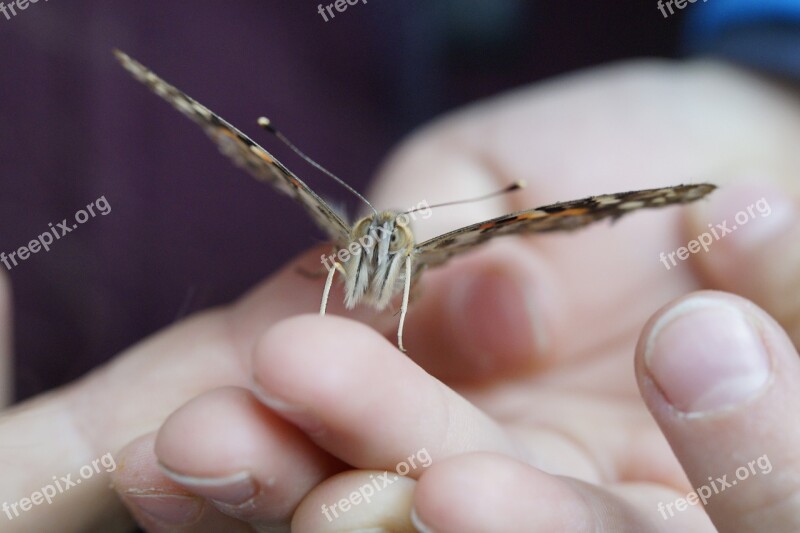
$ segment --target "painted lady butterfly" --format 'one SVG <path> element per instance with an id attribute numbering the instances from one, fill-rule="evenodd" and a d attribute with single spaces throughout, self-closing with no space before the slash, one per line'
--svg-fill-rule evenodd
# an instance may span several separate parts
<path id="1" fill-rule="evenodd" d="M 385 308 L 393 296 L 401 291 L 403 295 L 398 332 L 398 347 L 404 352 L 402 337 L 411 284 L 425 268 L 440 265 L 452 256 L 468 250 L 494 237 L 513 234 L 576 229 L 605 218 L 616 219 L 630 212 L 643 208 L 654 208 L 696 201 L 716 189 L 715 185 L 702 183 L 603 195 L 549 205 L 510 214 L 464 227 L 417 244 L 404 213 L 392 211 L 378 212 L 366 199 L 340 180 L 309 159 L 312 164 L 338 181 L 370 206 L 372 212 L 351 226 L 303 182 L 269 153 L 232 125 L 122 52 L 115 51 L 116 58 L 134 77 L 202 127 L 223 153 L 258 179 L 269 183 L 298 202 L 339 247 L 358 250 L 344 262 L 336 262 L 328 270 L 320 311 L 324 315 L 334 275 L 338 270 L 345 280 L 345 304 L 350 309 L 362 300 L 379 310 Z M 274 130 L 267 119 L 261 118 L 259 124 L 276 135 L 299 154 L 305 158 L 280 132 Z M 505 190 L 512 190 L 521 186 L 517 184 Z"/>

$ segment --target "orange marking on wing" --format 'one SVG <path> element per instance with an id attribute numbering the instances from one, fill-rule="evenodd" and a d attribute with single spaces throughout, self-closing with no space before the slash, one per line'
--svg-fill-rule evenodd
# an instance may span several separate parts
<path id="1" fill-rule="evenodd" d="M 515 218 L 518 220 L 531 220 L 546 217 L 550 215 L 545 212 L 531 212 L 529 213 L 522 213 Z"/>
<path id="2" fill-rule="evenodd" d="M 488 222 L 480 226 L 478 229 L 481 230 L 489 229 L 498 225 L 505 225 L 525 220 L 531 220 L 546 217 L 550 214 L 543 212 L 531 212 L 529 213 L 522 213 L 517 215 L 512 219 L 507 219 L 499 222 L 497 221 Z"/>
<path id="3" fill-rule="evenodd" d="M 561 216 L 580 215 L 589 213 L 590 209 L 584 207 L 575 208 L 567 209 L 563 211 L 549 213 L 550 216 Z"/>
<path id="4" fill-rule="evenodd" d="M 270 164 L 273 164 L 274 162 L 273 158 L 272 158 L 262 150 L 251 150 L 253 149 L 249 150 L 255 155 L 260 158 L 266 162 Z"/>
<path id="5" fill-rule="evenodd" d="M 215 127 L 214 129 L 219 133 L 220 133 L 227 136 L 236 141 L 239 141 L 238 137 L 231 131 L 227 129 L 223 128 Z"/>

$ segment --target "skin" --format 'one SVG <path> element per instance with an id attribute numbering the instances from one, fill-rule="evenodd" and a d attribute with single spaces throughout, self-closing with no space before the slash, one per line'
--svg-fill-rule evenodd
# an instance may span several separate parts
<path id="1" fill-rule="evenodd" d="M 797 531 L 800 505 L 797 457 L 800 365 L 795 347 L 800 339 L 800 238 L 796 199 L 800 107 L 792 90 L 717 63 L 636 62 L 584 72 L 475 105 L 414 134 L 387 162 L 370 197 L 376 205 L 411 205 L 422 197 L 430 202 L 481 194 L 522 178 L 529 182 L 523 192 L 469 206 L 438 211 L 415 231 L 419 240 L 496 214 L 582 196 L 691 181 L 711 181 L 723 187 L 702 204 L 635 215 L 576 233 L 499 241 L 423 276 L 405 328 L 409 357 L 392 345 L 396 317 L 359 308 L 343 317 L 306 315 L 318 306 L 322 285 L 295 274 L 297 265 L 312 269 L 325 247 L 309 251 L 231 305 L 195 315 L 134 346 L 79 381 L 6 411 L 0 429 L 3 462 L 0 501 L 13 502 L 110 451 L 118 466 L 3 525 L 3 530 L 125 530 L 132 517 L 150 531 L 341 531 L 375 528 L 412 532 L 412 508 L 419 528 L 437 532 L 506 531 Z M 669 270 L 658 259 L 764 197 L 772 209 Z M 322 511 L 423 449 L 431 460 L 329 522 Z M 732 478 L 739 467 L 767 455 L 772 471 L 759 470 L 722 492 L 665 520 L 657 510 L 717 477 Z M 330 311 L 342 315 L 341 290 L 333 291 Z M 6 323 L 0 342 L 9 346 Z M 726 377 L 737 386 L 719 388 Z"/>

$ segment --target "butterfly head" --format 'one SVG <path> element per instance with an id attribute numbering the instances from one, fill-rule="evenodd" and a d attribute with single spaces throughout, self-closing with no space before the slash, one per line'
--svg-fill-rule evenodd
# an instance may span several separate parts
<path id="1" fill-rule="evenodd" d="M 414 235 L 410 227 L 410 220 L 407 214 L 384 210 L 376 215 L 372 214 L 361 219 L 354 225 L 350 238 L 349 250 L 357 249 L 343 265 L 346 273 L 345 287 L 347 307 L 352 307 L 363 297 L 370 303 L 380 309 L 387 305 L 391 297 L 402 284 L 403 279 L 402 267 L 406 257 L 412 253 L 415 245 Z"/>
<path id="2" fill-rule="evenodd" d="M 398 253 L 410 253 L 414 245 L 414 236 L 410 226 L 410 221 L 408 215 L 391 211 L 384 211 L 377 214 L 364 217 L 355 224 L 351 237 L 351 241 L 356 240 L 366 248 L 372 246 L 377 256 L 387 258 Z"/>

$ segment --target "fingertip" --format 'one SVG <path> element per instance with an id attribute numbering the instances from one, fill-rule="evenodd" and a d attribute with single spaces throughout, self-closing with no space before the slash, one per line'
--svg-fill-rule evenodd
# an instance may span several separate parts
<path id="1" fill-rule="evenodd" d="M 282 320 L 270 328 L 261 336 L 256 344 L 253 356 L 253 379 L 262 391 L 290 390 L 306 381 L 309 371 L 319 374 L 320 365 L 330 368 L 328 375 L 331 380 L 340 374 L 336 369 L 348 366 L 348 360 L 359 359 L 374 353 L 388 353 L 394 350 L 389 341 L 367 325 L 345 318 L 332 315 L 305 314 Z"/>
<path id="2" fill-rule="evenodd" d="M 253 356 L 253 389 L 261 402 L 314 438 L 323 436 L 330 431 L 331 415 L 337 420 L 341 410 L 361 404 L 380 380 L 396 371 L 408 371 L 411 364 L 390 342 L 370 327 L 348 319 L 334 316 L 302 315 L 281 321 L 267 331 L 258 341 Z M 354 390 L 361 390 L 361 395 L 353 396 Z"/>
<path id="3" fill-rule="evenodd" d="M 295 507 L 307 490 L 332 473 L 340 469 L 340 463 L 310 443 L 305 435 L 259 402 L 248 389 L 234 387 L 223 387 L 198 396 L 173 413 L 162 426 L 155 444 L 155 449 L 162 472 L 193 494 L 207 498 L 221 513 L 241 520 L 277 524 L 287 523 Z"/>
<path id="4" fill-rule="evenodd" d="M 125 505 L 140 525 L 146 526 L 155 531 L 169 530 L 170 527 L 187 526 L 196 523 L 201 517 L 204 505 L 203 498 L 194 495 L 165 475 L 159 467 L 154 450 L 156 433 L 149 433 L 138 438 L 128 444 L 117 453 L 118 468 L 112 473 L 112 485 Z"/>
<path id="5" fill-rule="evenodd" d="M 140 486 L 144 485 L 155 486 L 159 485 L 166 486 L 176 489 L 180 493 L 189 493 L 167 478 L 159 468 L 155 452 L 156 433 L 152 432 L 138 437 L 123 447 L 116 455 L 118 468 L 112 473 L 113 485 L 116 490 L 124 492 L 130 486 Z"/>
<path id="6" fill-rule="evenodd" d="M 419 479 L 415 492 L 412 520 L 420 530 L 439 533 L 452 532 L 516 531 L 522 523 L 528 531 L 584 531 L 589 523 L 593 531 L 615 531 L 623 522 L 634 531 L 650 531 L 655 523 L 655 517 L 643 517 L 621 497 L 571 478 L 550 475 L 529 465 L 498 454 L 479 452 L 454 457 L 435 464 Z M 530 502 L 536 502 L 535 513 L 531 512 Z"/>
<path id="7" fill-rule="evenodd" d="M 692 416 L 734 407 L 758 394 L 766 387 L 771 376 L 771 359 L 760 332 L 765 327 L 757 313 L 752 312 L 750 304 L 744 300 L 731 298 L 720 293 L 704 292 L 678 301 L 663 312 L 647 328 L 642 356 L 647 375 L 652 378 L 667 402 L 679 411 Z"/>
<path id="8" fill-rule="evenodd" d="M 790 500 L 799 490 L 795 479 L 765 477 L 770 471 L 791 469 L 800 437 L 796 431 L 787 430 L 794 422 L 800 402 L 796 384 L 800 378 L 800 360 L 786 333 L 767 313 L 747 300 L 734 295 L 711 291 L 703 291 L 676 300 L 657 313 L 643 330 L 637 350 L 637 378 L 643 398 L 697 492 L 708 492 L 707 511 L 720 530 L 737 529 L 734 524 L 751 524 L 741 531 L 778 530 L 768 524 L 777 525 L 795 512 Z M 738 488 L 722 492 L 711 483 L 727 478 Z M 755 468 L 765 460 L 770 464 L 768 470 Z"/>
<path id="9" fill-rule="evenodd" d="M 292 531 L 327 533 L 350 531 L 354 532 L 375 533 L 390 531 L 412 531 L 409 514 L 414 488 L 417 482 L 402 476 L 387 485 L 381 479 L 384 473 L 379 471 L 361 470 L 347 470 L 327 479 L 312 489 L 297 508 L 292 519 Z"/>
<path id="10" fill-rule="evenodd" d="M 736 293 L 751 299 L 766 310 L 786 328 L 796 345 L 800 345 L 800 300 L 786 296 L 800 291 L 800 278 L 797 274 L 800 270 L 800 210 L 794 194 L 770 178 L 750 175 L 744 179 L 721 187 L 704 202 L 699 202 L 687 208 L 687 250 L 696 250 L 692 258 L 707 285 Z"/>
<path id="11" fill-rule="evenodd" d="M 751 253 L 773 241 L 781 239 L 787 231 L 796 226 L 798 221 L 796 204 L 790 197 L 788 192 L 771 179 L 750 175 L 720 187 L 704 201 L 693 204 L 687 209 L 689 228 L 694 232 L 709 232 L 713 238 L 712 247 L 724 253 L 741 255 Z"/>
<path id="12" fill-rule="evenodd" d="M 269 414 L 244 388 L 229 386 L 215 389 L 193 398 L 171 414 L 162 425 L 155 442 L 155 452 L 161 463 L 171 471 L 195 476 L 224 477 L 248 468 L 247 460 L 257 451 L 253 446 L 262 445 L 267 438 L 265 426 L 269 424 Z"/>

